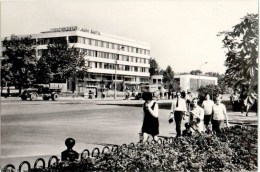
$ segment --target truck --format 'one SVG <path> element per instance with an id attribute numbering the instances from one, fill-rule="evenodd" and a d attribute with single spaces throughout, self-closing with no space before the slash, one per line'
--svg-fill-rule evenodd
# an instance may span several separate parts
<path id="1" fill-rule="evenodd" d="M 154 98 L 157 98 L 158 95 L 160 90 L 161 90 L 161 86 L 159 85 L 143 85 L 142 87 L 141 85 L 141 90 L 139 91 L 138 92 L 135 96 L 135 99 L 138 100 L 142 98 L 142 94 L 143 92 L 147 92 L 147 91 L 152 93 Z"/>
<path id="2" fill-rule="evenodd" d="M 21 95 L 21 99 L 23 100 L 27 100 L 28 98 L 32 101 L 36 100 L 38 97 L 42 97 L 44 99 L 42 100 L 48 101 L 46 100 L 52 99 L 54 101 L 58 100 L 60 92 L 61 92 L 62 88 L 56 87 L 50 87 L 50 85 L 48 84 L 36 84 L 31 88 L 24 89 Z"/>

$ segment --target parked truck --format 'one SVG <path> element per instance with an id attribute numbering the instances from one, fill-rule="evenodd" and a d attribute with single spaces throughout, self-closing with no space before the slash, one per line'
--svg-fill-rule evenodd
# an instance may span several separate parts
<path id="1" fill-rule="evenodd" d="M 56 87 L 50 87 L 50 85 L 48 84 L 36 84 L 31 88 L 24 89 L 21 95 L 21 99 L 23 100 L 27 100 L 28 98 L 32 101 L 36 100 L 39 97 L 41 97 L 44 98 L 42 99 L 48 101 L 46 100 L 52 99 L 54 101 L 58 100 L 60 92 L 61 92 L 62 88 Z"/>

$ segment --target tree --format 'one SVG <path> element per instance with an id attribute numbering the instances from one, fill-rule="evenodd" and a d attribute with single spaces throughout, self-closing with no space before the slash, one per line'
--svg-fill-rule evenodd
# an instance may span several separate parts
<path id="1" fill-rule="evenodd" d="M 35 54 L 36 54 L 35 47 L 35 43 L 31 37 L 18 37 L 12 34 L 11 38 L 5 38 L 3 42 L 3 58 L 1 62 L 2 63 L 1 72 L 1 79 L 2 85 L 6 84 L 9 85 L 13 85 L 17 88 L 19 89 L 19 93 L 21 93 L 21 89 L 27 87 L 32 84 L 33 84 L 35 80 L 35 76 L 36 60 L 37 60 Z"/>
<path id="2" fill-rule="evenodd" d="M 241 89 L 243 85 L 246 85 L 248 89 L 244 91 L 248 92 L 253 91 L 257 92 L 258 72 L 258 14 L 248 14 L 242 18 L 240 23 L 234 26 L 232 31 L 227 31 L 219 32 L 218 36 L 224 36 L 224 39 L 222 41 L 225 49 L 227 49 L 225 65 L 227 68 L 225 75 L 224 81 L 227 85 L 236 89 Z"/>
<path id="3" fill-rule="evenodd" d="M 159 66 L 157 62 L 154 58 L 151 58 L 150 61 L 150 66 L 149 70 L 150 76 L 157 75 L 159 74 L 159 70 L 160 72 Z"/>
<path id="4" fill-rule="evenodd" d="M 50 81 L 55 82 L 65 82 L 66 79 L 71 79 L 72 77 L 72 81 L 75 82 L 76 78 L 79 79 L 84 79 L 86 72 L 87 69 L 85 65 L 85 61 L 84 56 L 87 54 L 83 51 L 80 51 L 80 49 L 72 47 L 69 47 L 69 45 L 65 39 L 55 39 L 54 38 L 53 43 L 47 45 L 47 50 L 43 51 L 43 54 L 37 64 L 37 73 L 39 80 L 36 81 L 40 82 L 49 83 Z"/>
<path id="5" fill-rule="evenodd" d="M 202 73 L 202 71 L 200 70 L 194 70 L 190 71 L 190 74 L 193 75 L 201 75 Z"/>
<path id="6" fill-rule="evenodd" d="M 223 93 L 220 87 L 216 85 L 208 85 L 206 86 L 202 86 L 198 89 L 198 93 L 199 103 L 202 104 L 203 100 L 205 100 L 206 93 L 207 95 L 208 93 L 213 101 L 217 95 L 222 94 L 223 94 Z"/>
<path id="7" fill-rule="evenodd" d="M 219 77 L 221 75 L 219 73 L 215 72 L 207 72 L 203 75 L 214 77 Z"/>
<path id="8" fill-rule="evenodd" d="M 171 66 L 168 65 L 166 68 L 166 69 L 163 73 L 163 83 L 166 85 L 167 89 L 173 91 L 174 85 L 174 72 L 171 67 Z"/>

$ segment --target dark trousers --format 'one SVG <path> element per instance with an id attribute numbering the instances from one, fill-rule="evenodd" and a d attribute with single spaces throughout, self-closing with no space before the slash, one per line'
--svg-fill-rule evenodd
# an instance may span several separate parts
<path id="1" fill-rule="evenodd" d="M 176 127 L 177 137 L 180 136 L 181 136 L 181 123 L 183 118 L 184 112 L 182 111 L 176 111 L 174 112 L 174 116 Z"/>
<path id="2" fill-rule="evenodd" d="M 212 128 L 213 132 L 216 132 L 216 134 L 220 134 L 221 132 L 221 131 L 220 127 L 223 122 L 222 120 L 212 120 Z"/>

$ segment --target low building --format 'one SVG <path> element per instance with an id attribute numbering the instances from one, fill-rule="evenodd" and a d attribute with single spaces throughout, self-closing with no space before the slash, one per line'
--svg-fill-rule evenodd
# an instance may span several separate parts
<path id="1" fill-rule="evenodd" d="M 184 91 L 197 92 L 197 91 L 201 86 L 212 85 L 217 85 L 218 81 L 218 78 L 216 77 L 205 76 L 195 75 L 175 75 L 174 78 L 176 85 L 175 91 Z"/>

